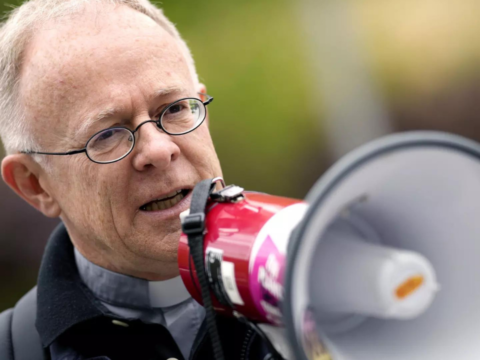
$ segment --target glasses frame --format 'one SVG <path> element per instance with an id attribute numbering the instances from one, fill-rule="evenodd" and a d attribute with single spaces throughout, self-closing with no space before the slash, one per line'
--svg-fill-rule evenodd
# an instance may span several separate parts
<path id="1" fill-rule="evenodd" d="M 58 156 L 74 155 L 81 153 L 85 153 L 88 159 L 93 162 L 99 164 L 109 164 L 114 163 L 123 159 L 131 153 L 134 148 L 136 143 L 135 134 L 140 128 L 142 126 L 147 123 L 155 123 L 157 127 L 169 135 L 174 136 L 178 136 L 187 134 L 195 130 L 202 125 L 207 115 L 207 106 L 215 99 L 207 94 L 199 93 L 199 95 L 208 97 L 205 101 L 197 98 L 189 97 L 179 99 L 169 104 L 160 114 L 158 120 L 149 119 L 139 124 L 133 131 L 125 126 L 120 126 L 102 129 L 91 136 L 87 141 L 84 148 L 65 152 L 50 152 L 28 151 L 21 151 L 21 153 L 26 154 L 51 155 Z M 133 139 L 133 143 L 129 151 L 121 157 L 114 160 L 104 162 L 93 160 L 89 155 L 87 149 L 89 142 L 95 137 L 102 132 L 111 129 L 125 129 L 131 133 Z M 203 118 L 196 126 L 189 130 L 181 133 L 171 133 L 166 130 L 165 129 L 162 124 L 162 118 L 165 112 L 172 106 L 184 100 L 193 100 L 198 100 L 205 106 L 205 113 Z"/>

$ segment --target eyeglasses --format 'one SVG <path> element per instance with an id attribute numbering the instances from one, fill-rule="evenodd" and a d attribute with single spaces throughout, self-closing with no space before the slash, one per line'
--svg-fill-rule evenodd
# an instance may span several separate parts
<path id="1" fill-rule="evenodd" d="M 196 98 L 183 98 L 168 105 L 161 113 L 158 120 L 147 120 L 138 125 L 133 131 L 125 127 L 113 127 L 102 130 L 94 134 L 87 142 L 84 148 L 63 153 L 59 152 L 50 152 L 22 151 L 22 153 L 28 154 L 51 155 L 72 155 L 82 153 L 86 153 L 87 157 L 92 161 L 99 164 L 107 164 L 116 162 L 126 157 L 133 149 L 135 145 L 135 134 L 141 126 L 147 123 L 154 123 L 157 127 L 166 133 L 173 136 L 183 135 L 193 131 L 199 127 L 203 122 L 206 116 L 206 106 L 213 101 L 213 97 L 205 94 L 199 94 L 207 97 L 207 100 L 204 102 Z"/>

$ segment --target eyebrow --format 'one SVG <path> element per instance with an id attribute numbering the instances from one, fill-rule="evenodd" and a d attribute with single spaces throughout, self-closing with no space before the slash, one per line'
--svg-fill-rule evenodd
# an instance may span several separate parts
<path id="1" fill-rule="evenodd" d="M 76 138 L 88 135 L 88 130 L 96 124 L 103 121 L 108 118 L 112 117 L 119 112 L 120 112 L 120 108 L 108 108 L 101 111 L 97 114 L 93 116 L 86 119 L 79 128 L 75 131 L 74 136 Z"/>
<path id="2" fill-rule="evenodd" d="M 114 116 L 120 112 L 121 112 L 121 109 L 117 107 L 112 107 L 104 109 L 95 115 L 86 119 L 82 124 L 75 132 L 74 136 L 77 138 L 80 136 L 85 136 L 88 132 L 91 127 L 96 124 Z M 176 94 L 186 93 L 188 91 L 186 89 L 177 87 L 168 87 L 166 88 L 162 88 L 154 91 L 152 98 L 155 99 L 169 95 Z"/>

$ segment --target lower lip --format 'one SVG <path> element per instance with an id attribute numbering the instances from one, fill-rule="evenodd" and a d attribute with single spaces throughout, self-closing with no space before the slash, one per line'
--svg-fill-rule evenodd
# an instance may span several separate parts
<path id="1" fill-rule="evenodd" d="M 190 206 L 192 191 L 188 191 L 190 192 L 185 197 L 172 207 L 162 210 L 156 210 L 150 211 L 140 210 L 140 213 L 144 214 L 157 220 L 176 218 L 179 218 L 180 213 L 188 209 Z"/>

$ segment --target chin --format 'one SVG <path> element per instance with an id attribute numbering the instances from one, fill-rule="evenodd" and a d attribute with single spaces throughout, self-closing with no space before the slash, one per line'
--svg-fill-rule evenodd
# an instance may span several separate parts
<path id="1" fill-rule="evenodd" d="M 178 247 L 181 233 L 179 229 L 174 234 L 170 234 L 167 236 L 151 236 L 145 244 L 145 247 L 143 247 L 142 251 L 146 257 L 155 260 L 165 262 L 177 262 Z"/>

